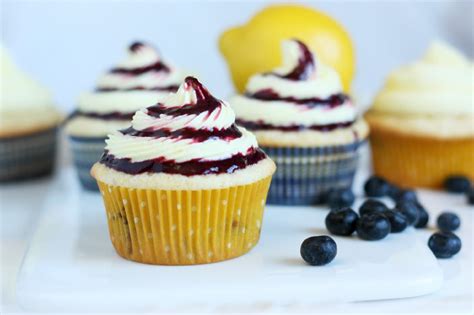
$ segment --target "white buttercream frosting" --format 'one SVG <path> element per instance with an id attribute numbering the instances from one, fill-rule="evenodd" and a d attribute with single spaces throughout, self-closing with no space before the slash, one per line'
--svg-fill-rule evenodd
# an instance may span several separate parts
<path id="1" fill-rule="evenodd" d="M 101 119 L 100 115 L 115 114 L 125 115 L 134 113 L 139 109 L 151 106 L 164 99 L 177 88 L 186 76 L 186 72 L 165 62 L 156 49 L 145 43 L 137 42 L 129 45 L 127 57 L 119 63 L 112 69 L 100 76 L 97 83 L 95 91 L 81 94 L 78 100 L 78 108 L 79 116 L 72 119 L 67 126 L 68 134 L 79 136 L 104 136 L 116 130 L 115 126 L 124 124 L 125 119 Z M 97 121 L 103 120 L 104 126 L 85 132 L 81 126 L 84 117 L 78 117 L 90 114 L 97 115 L 93 117 L 86 117 L 94 126 L 99 127 Z"/>
<path id="2" fill-rule="evenodd" d="M 255 137 L 249 132 L 243 128 L 237 128 L 241 132 L 241 136 L 231 139 L 211 137 L 203 141 L 197 141 L 193 138 L 183 138 L 172 136 L 151 137 L 145 136 L 137 136 L 120 132 L 112 133 L 106 141 L 108 154 L 120 159 L 126 158 L 134 162 L 156 159 L 163 161 L 172 161 L 179 163 L 196 160 L 201 161 L 212 161 L 226 159 L 238 154 L 246 155 L 250 149 L 258 147 Z M 219 106 L 206 108 L 205 106 L 195 112 L 187 114 L 185 110 L 195 106 L 200 106 L 208 101 L 196 93 L 208 93 L 196 79 L 190 77 L 182 84 L 177 92 L 169 95 L 162 103 L 157 105 L 163 112 L 158 115 L 151 108 L 139 110 L 133 117 L 132 126 L 133 130 L 151 132 L 164 129 L 168 132 L 190 128 L 197 130 L 215 131 L 230 128 L 234 125 L 235 115 L 228 103 L 219 100 Z"/>
<path id="3" fill-rule="evenodd" d="M 53 98 L 49 90 L 28 75 L 16 66 L 3 47 L 1 47 L 0 52 L 1 66 L 0 121 L 0 128 L 2 133 L 7 133 L 10 129 L 12 132 L 45 127 L 53 126 L 58 123 L 60 119 L 60 115 L 54 106 Z"/>
<path id="4" fill-rule="evenodd" d="M 283 127 L 292 125 L 307 127 L 311 126 L 333 124 L 352 121 L 356 119 L 357 114 L 352 102 L 348 98 L 340 105 L 333 107 L 323 105 L 319 106 L 308 106 L 294 102 L 288 98 L 297 100 L 314 99 L 325 100 L 344 92 L 338 73 L 333 69 L 319 62 L 304 44 L 295 40 L 287 40 L 282 43 L 283 59 L 283 64 L 269 73 L 257 74 L 250 78 L 246 87 L 246 95 L 236 95 L 229 100 L 239 119 L 251 122 L 258 122 Z M 304 76 L 297 79 L 284 77 L 299 67 L 302 61 L 309 58 L 308 53 L 312 59 Z M 276 94 L 279 99 L 271 100 L 263 100 L 251 96 L 262 91 L 270 91 Z"/>
<path id="5" fill-rule="evenodd" d="M 426 115 L 430 116 L 441 115 L 455 116 L 460 115 L 474 115 L 474 100 L 473 96 L 474 86 L 474 63 L 446 43 L 438 42 L 433 42 L 421 60 L 395 70 L 389 75 L 384 86 L 375 98 L 372 111 L 405 115 Z"/>

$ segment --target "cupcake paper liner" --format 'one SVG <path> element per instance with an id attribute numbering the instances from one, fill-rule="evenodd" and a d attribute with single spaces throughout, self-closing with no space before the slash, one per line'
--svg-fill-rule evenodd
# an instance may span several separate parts
<path id="1" fill-rule="evenodd" d="M 328 190 L 334 188 L 351 188 L 358 161 L 358 148 L 362 142 L 357 142 L 348 145 L 340 146 L 331 146 L 307 148 L 287 147 L 261 147 L 267 154 L 277 164 L 277 169 L 272 182 L 269 193 L 268 200 L 269 204 L 292 205 L 311 205 L 321 203 L 323 197 Z"/>
<path id="2" fill-rule="evenodd" d="M 57 135 L 57 127 L 23 136 L 0 138 L 0 182 L 7 182 L 19 180 L 23 180 L 47 175 L 51 174 L 54 168 L 54 164 L 56 159 Z"/>
<path id="3" fill-rule="evenodd" d="M 136 189 L 114 186 L 98 181 L 104 201 L 112 244 L 119 255 L 126 259 L 143 263 L 165 265 L 187 265 L 217 262 L 242 255 L 255 246 L 259 240 L 264 207 L 271 178 L 271 175 L 259 181 L 246 185 L 214 190 L 174 190 Z"/>
<path id="4" fill-rule="evenodd" d="M 95 191 L 99 190 L 96 180 L 90 175 L 90 171 L 94 163 L 96 163 L 100 158 L 104 151 L 105 145 L 105 138 L 70 137 L 69 138 L 73 153 L 73 158 L 78 177 L 82 187 L 88 190 Z"/>
<path id="5" fill-rule="evenodd" d="M 406 135 L 390 131 L 380 130 L 376 130 L 370 137 L 373 161 L 375 173 L 402 187 L 414 187 L 441 188 L 446 177 L 453 175 L 464 175 L 469 177 L 474 182 L 474 138 L 458 139 L 439 139 Z"/>

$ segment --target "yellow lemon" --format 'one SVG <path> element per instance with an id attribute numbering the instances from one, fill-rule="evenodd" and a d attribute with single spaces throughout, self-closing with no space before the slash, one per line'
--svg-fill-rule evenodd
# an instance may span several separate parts
<path id="1" fill-rule="evenodd" d="M 306 43 L 322 62 L 335 68 L 340 75 L 345 90 L 349 91 L 355 69 L 355 57 L 353 45 L 350 37 L 343 27 L 334 19 L 323 13 L 307 7 L 295 5 L 274 5 L 266 8 L 255 15 L 247 24 L 227 30 L 220 36 L 219 43 L 220 50 L 227 61 L 234 84 L 239 92 L 243 92 L 248 78 L 254 74 L 271 70 L 281 64 L 281 51 L 280 47 L 281 41 L 290 38 L 296 38 Z"/>

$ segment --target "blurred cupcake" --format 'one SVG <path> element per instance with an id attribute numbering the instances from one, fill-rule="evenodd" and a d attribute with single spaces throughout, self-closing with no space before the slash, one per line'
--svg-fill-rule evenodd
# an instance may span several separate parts
<path id="1" fill-rule="evenodd" d="M 357 117 L 357 112 L 349 97 L 343 93 L 339 76 L 335 70 L 318 62 L 306 45 L 297 40 L 289 40 L 282 43 L 284 62 L 283 66 L 268 73 L 258 74 L 250 78 L 244 95 L 235 96 L 230 101 L 237 115 L 237 123 L 254 132 L 261 147 L 278 165 L 269 193 L 269 203 L 280 204 L 315 204 L 320 202 L 329 189 L 350 188 L 356 170 L 358 157 L 357 150 L 366 137 L 369 129 L 363 119 Z"/>
<path id="2" fill-rule="evenodd" d="M 250 250 L 258 242 L 266 197 L 275 165 L 258 147 L 255 137 L 244 129 L 235 125 L 235 115 L 228 104 L 215 98 L 194 77 L 187 77 L 175 95 L 171 94 L 162 102 L 137 112 L 133 118 L 132 126 L 109 136 L 105 152 L 100 161 L 93 166 L 91 174 L 97 179 L 104 201 L 108 219 L 110 237 L 118 254 L 127 259 L 150 264 L 183 265 L 215 262 L 239 256 Z"/>
<path id="3" fill-rule="evenodd" d="M 57 137 L 57 128 L 61 120 L 61 116 L 54 106 L 53 98 L 48 90 L 15 66 L 10 58 L 2 47 L 0 51 L 1 65 L 1 90 L 0 113 L 0 182 L 5 182 L 31 178 L 50 174 L 54 167 Z"/>
<path id="4" fill-rule="evenodd" d="M 366 116 L 372 130 L 370 138 L 375 171 L 379 175 L 401 186 L 439 188 L 448 175 L 465 175 L 474 180 L 474 103 L 473 99 L 474 83 L 473 63 L 445 43 L 436 42 L 432 44 L 421 60 L 393 71 L 388 77 L 384 87 L 375 98 L 373 106 Z"/>
<path id="5" fill-rule="evenodd" d="M 106 136 L 115 131 L 129 126 L 133 115 L 137 110 L 154 104 L 165 97 L 171 92 L 175 92 L 185 76 L 183 72 L 164 62 L 157 51 L 152 47 L 144 43 L 136 42 L 128 46 L 128 58 L 100 77 L 95 91 L 82 94 L 79 99 L 77 109 L 71 116 L 66 126 L 73 152 L 74 160 L 81 183 L 85 188 L 92 190 L 98 190 L 96 182 L 90 175 L 90 168 L 100 157 L 104 149 Z"/>

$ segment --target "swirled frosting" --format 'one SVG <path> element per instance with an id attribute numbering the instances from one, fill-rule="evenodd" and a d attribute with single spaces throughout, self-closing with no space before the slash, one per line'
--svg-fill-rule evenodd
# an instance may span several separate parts
<path id="1" fill-rule="evenodd" d="M 184 72 L 164 62 L 157 50 L 145 43 L 135 42 L 128 47 L 128 57 L 99 78 L 95 91 L 82 94 L 79 98 L 78 109 L 73 113 L 71 121 L 78 117 L 78 121 L 72 121 L 72 129 L 83 128 L 86 123 L 103 133 L 107 134 L 129 122 L 138 109 L 153 105 L 158 101 L 164 99 L 169 93 L 177 90 L 179 85 L 186 76 Z M 108 128 L 100 128 L 105 122 L 94 127 L 94 121 L 89 120 L 116 121 Z M 81 124 L 75 124 L 80 120 Z"/>
<path id="2" fill-rule="evenodd" d="M 213 97 L 201 84 L 198 80 L 192 77 L 187 77 L 177 92 L 169 95 L 163 102 L 139 111 L 134 115 L 131 127 L 110 135 L 106 142 L 105 153 L 101 159 L 101 163 L 116 170 L 130 174 L 136 174 L 148 172 L 159 173 L 179 174 L 188 176 L 227 173 L 231 173 L 256 163 L 266 157 L 264 153 L 258 147 L 255 137 L 245 129 L 235 125 L 235 116 L 233 111 L 227 103 Z"/>
<path id="3" fill-rule="evenodd" d="M 474 83 L 474 66 L 472 62 L 453 48 L 442 42 L 433 42 L 421 60 L 395 70 L 389 75 L 384 86 L 375 98 L 372 111 L 377 112 L 405 115 L 446 116 L 474 115 L 474 103 L 473 99 Z"/>
<path id="4" fill-rule="evenodd" d="M 318 62 L 316 57 L 305 44 L 297 40 L 287 40 L 282 43 L 283 59 L 283 65 L 269 73 L 258 74 L 250 78 L 244 95 L 233 96 L 230 101 L 237 115 L 238 123 L 252 130 L 274 130 L 291 131 L 308 130 L 327 131 L 350 126 L 356 118 L 356 111 L 349 98 L 343 91 L 339 76 L 335 70 Z"/>
<path id="5" fill-rule="evenodd" d="M 49 127 L 58 124 L 61 118 L 59 113 L 54 106 L 53 98 L 49 90 L 33 79 L 16 66 L 3 47 L 0 47 L 1 70 L 0 113 L 0 129 L 2 134 L 19 132 L 42 127 Z"/>

